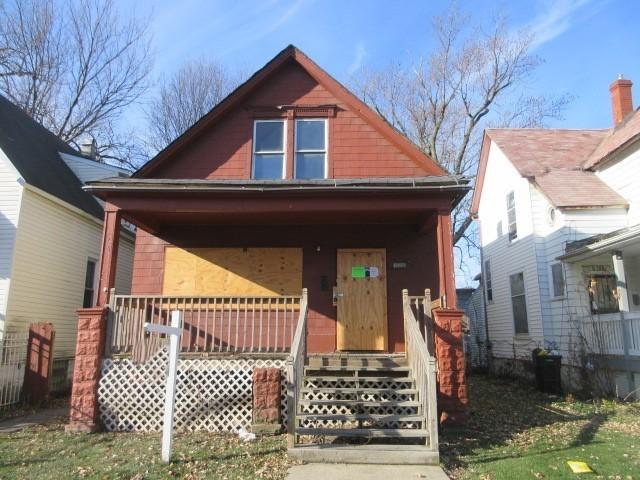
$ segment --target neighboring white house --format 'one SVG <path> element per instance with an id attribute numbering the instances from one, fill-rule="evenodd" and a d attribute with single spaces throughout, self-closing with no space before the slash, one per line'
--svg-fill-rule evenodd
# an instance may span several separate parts
<path id="1" fill-rule="evenodd" d="M 70 370 L 76 343 L 77 321 L 76 308 L 91 306 L 95 295 L 96 275 L 96 263 L 99 258 L 102 232 L 103 208 L 97 200 L 82 189 L 83 182 L 108 177 L 127 175 L 126 171 L 85 158 L 38 123 L 4 97 L 0 96 L 0 338 L 11 332 L 26 332 L 31 322 L 51 322 L 55 329 L 54 355 L 55 363 L 54 368 Z M 121 236 L 117 285 L 118 292 L 128 292 L 130 288 L 134 241 L 134 233 L 123 228 Z"/>
<path id="2" fill-rule="evenodd" d="M 640 386 L 640 111 L 633 111 L 630 80 L 618 79 L 610 87 L 615 123 L 614 128 L 602 130 L 519 129 L 489 129 L 485 132 L 472 211 L 479 223 L 482 251 L 482 275 L 485 293 L 486 314 L 493 364 L 497 370 L 531 374 L 531 351 L 538 347 L 556 351 L 563 355 L 565 388 L 601 389 L 614 388 L 621 397 Z"/>

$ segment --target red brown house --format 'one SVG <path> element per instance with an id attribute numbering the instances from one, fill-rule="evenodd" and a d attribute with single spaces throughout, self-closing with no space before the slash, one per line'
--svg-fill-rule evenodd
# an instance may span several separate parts
<path id="1" fill-rule="evenodd" d="M 392 437 L 401 443 L 406 438 L 417 439 L 421 461 L 437 459 L 436 390 L 442 418 L 461 419 L 466 402 L 460 330 L 461 312 L 456 310 L 450 212 L 469 189 L 466 180 L 449 174 L 300 51 L 290 45 L 130 178 L 115 178 L 91 183 L 87 189 L 107 202 L 97 308 L 80 311 L 80 321 L 87 334 L 79 337 L 77 363 L 72 411 L 74 426 L 92 426 L 99 421 L 111 429 L 135 429 L 146 422 L 131 418 L 125 427 L 120 421 L 132 413 L 107 398 L 111 390 L 120 389 L 118 398 L 138 396 L 130 384 L 115 386 L 114 368 L 142 369 L 153 363 L 160 340 L 144 336 L 142 322 L 166 323 L 170 309 L 183 312 L 182 362 L 226 362 L 240 358 L 253 366 L 279 367 L 289 389 L 284 399 L 292 451 L 305 451 L 308 459 L 324 451 L 304 442 L 310 438 Z M 132 294 L 126 297 L 113 290 L 121 219 L 137 225 Z M 189 415 L 208 419 L 234 402 L 226 398 L 190 407 Z M 257 414 L 249 407 L 249 417 L 235 418 L 236 424 L 208 424 L 201 428 L 233 429 Z M 178 386 L 179 396 L 194 387 L 207 396 L 207 387 Z M 198 428 L 177 419 L 178 427 Z M 439 367 L 436 385 L 434 358 Z"/>

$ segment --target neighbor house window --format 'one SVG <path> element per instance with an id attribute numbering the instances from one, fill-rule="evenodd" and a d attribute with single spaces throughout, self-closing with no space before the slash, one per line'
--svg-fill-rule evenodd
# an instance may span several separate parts
<path id="1" fill-rule="evenodd" d="M 314 179 L 326 177 L 327 150 L 327 123 L 325 119 L 296 119 L 295 138 L 295 177 L 299 179 Z"/>
<path id="2" fill-rule="evenodd" d="M 607 274 L 590 275 L 588 289 L 591 307 L 591 312 L 595 314 L 614 313 L 619 311 L 619 306 L 617 296 L 617 279 L 615 275 Z"/>
<path id="3" fill-rule="evenodd" d="M 512 305 L 515 331 L 516 334 L 528 334 L 528 327 L 526 303 L 524 279 L 523 273 L 521 272 L 510 276 L 510 284 Z"/>
<path id="4" fill-rule="evenodd" d="M 280 179 L 284 178 L 285 170 L 285 120 L 257 120 L 254 124 L 253 155 L 253 179 Z"/>
<path id="5" fill-rule="evenodd" d="M 86 267 L 85 284 L 83 302 L 83 308 L 88 308 L 93 306 L 94 293 L 95 289 L 95 283 L 96 261 L 89 259 L 87 261 Z"/>
<path id="6" fill-rule="evenodd" d="M 493 300 L 492 281 L 490 261 L 485 259 L 484 266 L 484 271 L 485 285 L 487 302 L 492 302 Z"/>
<path id="7" fill-rule="evenodd" d="M 515 205 L 515 201 L 514 192 L 510 192 L 507 196 L 507 213 L 508 231 L 509 241 L 513 240 L 517 238 L 517 225 Z"/>
<path id="8" fill-rule="evenodd" d="M 562 265 L 561 263 L 556 263 L 551 265 L 551 270 L 553 285 L 553 297 L 563 297 L 565 288 L 564 275 Z"/>

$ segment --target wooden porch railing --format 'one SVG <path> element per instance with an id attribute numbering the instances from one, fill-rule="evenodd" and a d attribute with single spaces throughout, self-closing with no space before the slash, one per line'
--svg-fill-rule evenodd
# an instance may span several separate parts
<path id="1" fill-rule="evenodd" d="M 295 333 L 291 347 L 291 352 L 287 360 L 286 366 L 287 372 L 287 417 L 288 447 L 293 448 L 295 444 L 295 418 L 297 413 L 300 390 L 303 387 L 304 369 L 306 354 L 307 318 L 308 305 L 307 294 L 307 289 L 303 289 L 302 296 L 300 303 L 299 316 Z"/>
<path id="2" fill-rule="evenodd" d="M 640 356 L 640 312 L 621 312 L 612 314 L 593 315 L 582 318 L 579 323 L 581 330 L 588 347 L 593 353 L 607 355 Z"/>
<path id="3" fill-rule="evenodd" d="M 182 311 L 183 329 L 180 351 L 188 353 L 289 353 L 301 306 L 302 296 L 246 297 L 179 297 L 119 295 L 111 294 L 110 299 L 110 311 L 107 335 L 107 351 L 111 354 L 132 354 L 134 360 L 143 360 L 156 351 L 164 340 L 157 335 L 149 335 L 144 332 L 144 323 L 169 325 L 171 310 Z"/>
<path id="4" fill-rule="evenodd" d="M 406 288 L 403 292 L 403 301 L 405 344 L 405 354 L 415 380 L 419 398 L 422 405 L 421 413 L 424 417 L 424 427 L 429 433 L 426 443 L 429 450 L 438 451 L 437 408 L 437 398 L 436 367 L 435 358 L 425 339 L 433 338 L 433 333 L 431 319 L 431 304 L 430 291 L 426 289 L 424 297 L 409 296 Z M 425 318 L 422 327 L 413 311 L 420 311 Z"/>

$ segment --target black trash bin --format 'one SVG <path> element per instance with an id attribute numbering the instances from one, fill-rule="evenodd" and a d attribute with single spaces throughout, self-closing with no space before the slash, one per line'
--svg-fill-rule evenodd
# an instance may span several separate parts
<path id="1" fill-rule="evenodd" d="M 535 368 L 536 382 L 537 389 L 543 392 L 558 395 L 562 394 L 561 383 L 561 365 L 562 355 L 551 355 L 547 354 L 539 355 L 540 349 L 536 349 L 532 351 L 532 356 Z"/>

